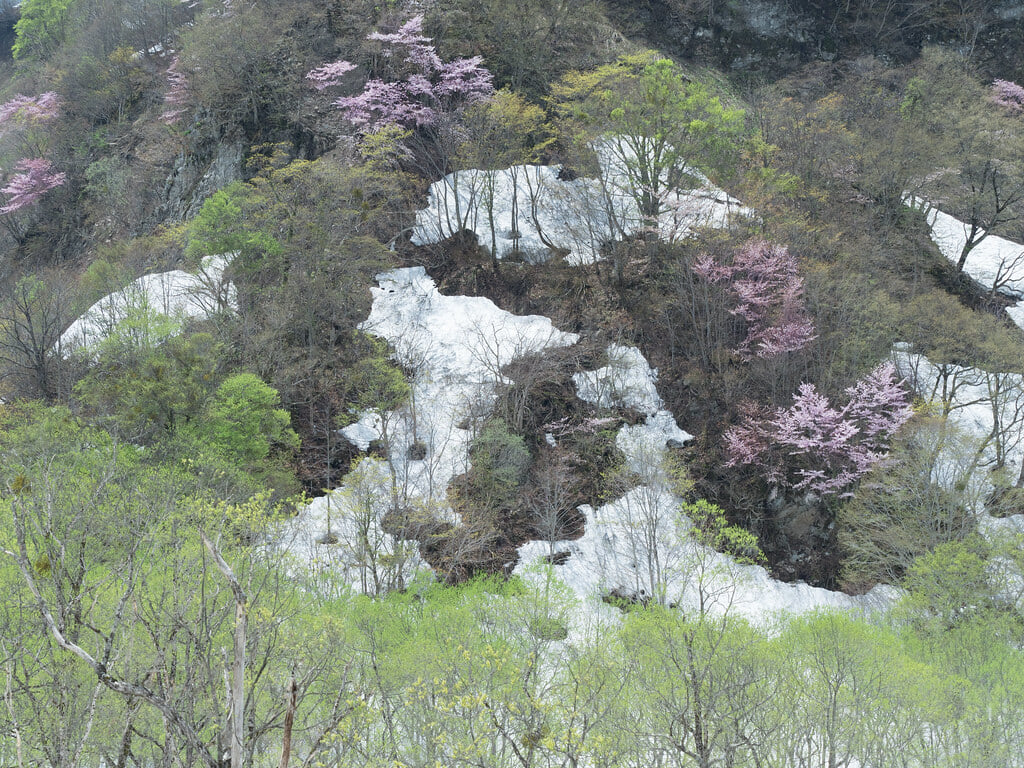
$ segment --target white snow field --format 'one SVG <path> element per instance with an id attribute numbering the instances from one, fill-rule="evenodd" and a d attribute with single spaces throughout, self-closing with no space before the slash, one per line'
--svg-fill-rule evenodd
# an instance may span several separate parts
<path id="1" fill-rule="evenodd" d="M 997 372 L 951 364 L 937 365 L 924 356 L 912 353 L 908 345 L 896 344 L 893 351 L 894 361 L 900 373 L 921 398 L 933 405 L 937 413 L 948 412 L 948 420 L 964 438 L 947 440 L 936 469 L 936 481 L 948 487 L 963 486 L 979 517 L 979 525 L 983 531 L 1024 531 L 1024 514 L 1002 519 L 993 518 L 984 512 L 984 502 L 993 489 L 993 475 L 988 470 L 995 468 L 1001 458 L 1004 468 L 1002 482 L 1013 485 L 1021 472 L 1024 459 L 1024 376 L 1011 372 Z"/>
<path id="2" fill-rule="evenodd" d="M 435 517 L 455 521 L 444 495 L 450 479 L 469 468 L 468 450 L 475 428 L 493 409 L 501 367 L 521 355 L 577 342 L 577 336 L 556 330 L 546 317 L 515 317 L 482 298 L 441 295 L 422 267 L 379 274 L 371 314 L 361 328 L 390 341 L 400 362 L 414 373 L 410 403 L 390 413 L 368 413 L 342 433 L 361 449 L 378 439 L 386 443 L 389 459 L 365 458 L 340 488 L 310 504 L 291 525 L 289 550 L 325 580 L 374 593 L 376 585 L 406 581 L 422 566 L 414 545 L 404 545 L 382 530 L 380 517 L 395 506 L 425 510 Z M 655 372 L 636 348 L 614 345 L 608 349 L 609 365 L 575 377 L 581 397 L 592 402 L 629 406 L 645 417 L 642 423 L 621 429 L 616 441 L 643 484 L 601 508 L 583 507 L 588 523 L 582 540 L 565 542 L 530 542 L 522 547 L 516 572 L 528 579 L 547 578 L 537 561 L 553 551 L 571 553 L 567 562 L 552 569 L 574 591 L 584 607 L 578 622 L 611 617 L 616 611 L 599 599 L 613 590 L 636 598 L 652 594 L 692 609 L 697 606 L 768 622 L 778 615 L 822 608 L 861 610 L 889 604 L 897 590 L 882 587 L 860 598 L 798 584 L 785 584 L 771 579 L 763 568 L 736 564 L 733 559 L 695 544 L 685 535 L 689 526 L 662 466 L 667 446 L 690 440 L 658 397 Z M 376 548 L 399 573 L 369 572 L 366 547 Z M 326 532 L 329 504 L 335 545 L 317 544 Z M 422 452 L 410 451 L 418 443 Z"/>
<path id="3" fill-rule="evenodd" d="M 437 243 L 465 228 L 475 233 L 481 245 L 502 259 L 517 251 L 527 261 L 543 261 L 555 250 L 565 252 L 570 263 L 583 264 L 596 262 L 603 244 L 641 232 L 643 223 L 638 206 L 630 192 L 622 160 L 606 147 L 596 148 L 602 171 L 600 178 L 580 177 L 567 182 L 559 178 L 559 166 L 521 165 L 495 171 L 473 170 L 457 171 L 430 185 L 427 208 L 419 211 L 411 242 L 420 245 Z M 704 175 L 693 171 L 692 177 L 700 182 L 698 188 L 672 191 L 666 195 L 658 225 L 662 239 L 675 240 L 684 238 L 698 227 L 726 227 L 736 216 L 752 216 L 750 209 L 711 183 Z"/>
<path id="4" fill-rule="evenodd" d="M 370 316 L 360 327 L 390 342 L 400 363 L 413 372 L 410 402 L 391 412 L 367 414 L 341 432 L 364 451 L 372 440 L 384 441 L 389 459 L 366 458 L 341 488 L 311 503 L 294 522 L 292 550 L 303 561 L 315 561 L 333 569 L 343 581 L 363 590 L 366 558 L 358 543 L 367 533 L 383 555 L 399 551 L 403 546 L 380 528 L 381 515 L 393 508 L 412 509 L 438 519 L 457 522 L 444 494 L 452 478 L 468 469 L 468 449 L 476 429 L 493 408 L 503 367 L 519 356 L 576 343 L 577 335 L 558 331 L 546 317 L 516 316 L 504 311 L 485 298 L 441 295 L 422 267 L 395 270 L 378 275 Z M 340 542 L 326 547 L 315 542 L 327 531 L 328 503 L 332 505 L 332 532 Z M 421 564 L 414 550 L 402 564 L 406 581 Z"/>
<path id="5" fill-rule="evenodd" d="M 1007 313 L 1015 324 L 1024 328 L 1024 245 L 999 236 L 988 235 L 970 251 L 963 271 L 985 288 L 991 290 L 995 287 L 996 292 L 1017 300 L 1017 304 L 1006 309 Z M 929 202 L 916 197 L 908 197 L 905 201 L 909 207 L 925 212 L 931 238 L 950 261 L 956 263 L 968 238 L 969 228 L 965 223 L 943 212 Z"/>
<path id="6" fill-rule="evenodd" d="M 119 323 L 140 312 L 151 312 L 165 316 L 172 321 L 172 332 L 179 330 L 188 318 L 205 317 L 234 307 L 236 302 L 234 288 L 224 277 L 224 271 L 235 254 L 221 254 L 205 258 L 198 272 L 194 273 L 178 270 L 144 275 L 119 291 L 104 296 L 87 310 L 66 329 L 60 339 L 60 347 L 65 352 L 80 350 L 87 351 L 107 337 Z"/>
<path id="7" fill-rule="evenodd" d="M 911 352 L 908 345 L 895 344 L 893 354 L 897 368 L 923 399 L 948 412 L 949 420 L 974 443 L 966 449 L 947 448 L 938 469 L 938 481 L 950 487 L 958 483 L 966 484 L 969 499 L 973 500 L 981 532 L 987 535 L 1024 533 L 1024 514 L 996 519 L 983 511 L 984 501 L 993 489 L 993 477 L 983 469 L 995 467 L 1001 457 L 1007 476 L 1001 480 L 1013 484 L 1024 470 L 1024 377 L 1017 373 L 989 371 L 950 364 L 936 365 L 925 357 Z M 988 235 L 970 251 L 963 270 L 985 288 L 1018 300 L 1005 311 L 1015 324 L 1024 329 L 1024 245 L 995 235 Z M 967 240 L 969 226 L 922 199 L 908 196 L 905 201 L 908 206 L 925 212 L 931 238 L 947 258 L 956 263 Z M 983 450 L 980 467 L 964 476 L 965 454 L 979 449 Z"/>

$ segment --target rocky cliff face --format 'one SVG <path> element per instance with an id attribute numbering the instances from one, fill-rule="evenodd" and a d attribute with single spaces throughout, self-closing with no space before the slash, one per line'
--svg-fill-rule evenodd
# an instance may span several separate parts
<path id="1" fill-rule="evenodd" d="M 177 158 L 164 186 L 162 202 L 155 216 L 159 222 L 179 222 L 195 215 L 207 197 L 232 182 L 242 178 L 243 161 L 246 144 L 240 135 L 229 135 L 217 140 L 211 140 L 201 145 L 194 151 L 182 154 Z"/>
<path id="2" fill-rule="evenodd" d="M 1024 67 L 1016 42 L 1024 32 L 1024 2 L 1012 0 L 1001 2 L 927 3 L 856 0 L 835 3 L 828 0 L 745 0 L 739 3 L 720 0 L 609 0 L 609 14 L 627 35 L 678 56 L 753 75 L 781 75 L 809 62 L 843 60 L 870 54 L 893 62 L 910 60 L 923 45 L 940 42 L 962 48 L 985 71 L 999 77 L 1016 78 Z"/>

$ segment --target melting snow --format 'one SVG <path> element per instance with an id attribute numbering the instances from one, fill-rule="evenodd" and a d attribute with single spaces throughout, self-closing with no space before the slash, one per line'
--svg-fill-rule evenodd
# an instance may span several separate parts
<path id="1" fill-rule="evenodd" d="M 1011 526 L 1024 526 L 1024 514 L 1006 519 L 1012 522 L 998 521 L 983 513 L 983 504 L 993 487 L 991 474 L 982 470 L 994 466 L 1001 451 L 1006 471 L 1016 475 L 1024 458 L 1024 376 L 1018 373 L 986 371 L 982 369 L 951 364 L 937 365 L 924 356 L 911 353 L 907 345 L 897 344 L 893 353 L 896 367 L 921 397 L 939 409 L 948 411 L 948 420 L 963 433 L 971 443 L 966 446 L 959 440 L 950 440 L 936 469 L 936 480 L 948 486 L 966 482 L 967 497 L 973 501 L 983 531 L 993 531 Z M 982 455 L 977 467 L 970 466 L 980 448 Z M 1017 477 L 1011 476 L 1005 479 L 1012 483 Z M 992 429 L 997 418 L 999 429 Z M 971 471 L 964 478 L 965 467 Z"/>
<path id="2" fill-rule="evenodd" d="M 444 497 L 450 479 L 468 468 L 468 448 L 475 428 L 492 410 L 503 366 L 520 355 L 577 342 L 577 336 L 557 330 L 546 317 L 510 315 L 483 298 L 441 295 L 421 267 L 379 274 L 371 315 L 361 327 L 390 341 L 401 363 L 414 372 L 410 402 L 393 412 L 367 414 L 343 433 L 361 448 L 377 438 L 386 441 L 389 459 L 365 458 L 343 487 L 309 505 L 292 524 L 290 550 L 324 577 L 373 592 L 373 582 L 357 542 L 369 541 L 383 554 L 395 554 L 405 580 L 423 566 L 415 552 L 382 530 L 380 518 L 396 505 L 430 510 L 434 516 L 455 518 Z M 594 402 L 628 406 L 643 413 L 645 422 L 621 429 L 616 442 L 643 482 L 618 499 L 599 508 L 581 507 L 588 521 L 580 541 L 530 542 L 522 547 L 516 572 L 528 579 L 547 578 L 538 561 L 550 552 L 570 552 L 567 562 L 552 569 L 579 597 L 583 609 L 573 621 L 609 620 L 616 612 L 599 598 L 613 589 L 634 597 L 658 592 L 668 600 L 691 609 L 703 603 L 709 611 L 726 611 L 764 622 L 780 613 L 796 613 L 823 607 L 858 610 L 889 604 L 897 590 L 881 587 L 860 598 L 798 584 L 774 581 L 762 567 L 739 565 L 730 557 L 697 545 L 685 534 L 690 522 L 680 513 L 681 501 L 673 494 L 662 460 L 668 446 L 691 439 L 664 407 L 655 387 L 655 372 L 636 348 L 614 345 L 608 349 L 609 365 L 575 377 L 581 398 Z M 316 544 L 326 530 L 329 509 L 337 545 Z M 423 458 L 410 458 L 415 444 L 422 446 Z"/>
<path id="3" fill-rule="evenodd" d="M 692 522 L 682 513 L 682 500 L 673 493 L 663 465 L 667 446 L 680 445 L 692 438 L 677 425 L 671 413 L 665 410 L 655 387 L 656 373 L 636 348 L 614 345 L 608 348 L 609 366 L 574 376 L 580 398 L 606 406 L 625 405 L 647 414 L 646 422 L 621 428 L 616 441 L 630 469 L 641 478 L 641 484 L 614 501 L 596 509 L 588 505 L 580 507 L 586 517 L 585 535 L 577 541 L 530 542 L 520 548 L 520 563 L 515 572 L 535 581 L 545 577 L 535 564 L 552 554 L 568 552 L 570 558 L 554 569 L 592 614 L 607 615 L 610 609 L 599 601 L 599 596 L 613 594 L 629 598 L 656 598 L 688 610 L 737 615 L 762 624 L 782 614 L 795 614 L 822 608 L 863 611 L 888 606 L 900 593 L 893 587 L 879 587 L 858 598 L 810 586 L 776 581 L 760 566 L 738 564 L 733 558 L 700 545 L 687 534 Z"/>
<path id="4" fill-rule="evenodd" d="M 393 507 L 421 510 L 434 517 L 454 521 L 455 517 L 444 496 L 452 478 L 468 469 L 468 450 L 475 430 L 493 408 L 503 367 L 519 356 L 576 343 L 577 335 L 558 331 L 546 317 L 510 315 L 485 298 L 441 295 L 422 267 L 396 270 L 379 275 L 370 316 L 360 327 L 392 343 L 399 361 L 413 373 L 411 400 L 393 412 L 367 414 L 341 432 L 362 450 L 373 440 L 384 440 L 390 459 L 368 458 L 361 463 L 364 472 L 375 472 L 381 483 L 376 490 L 378 513 L 369 524 L 383 551 L 391 552 L 400 545 L 380 528 L 380 516 Z M 316 539 L 326 532 L 327 497 L 308 505 L 295 524 L 300 533 L 290 548 L 307 561 L 332 558 L 335 566 L 349 569 L 349 582 L 357 585 L 358 568 L 345 559 L 344 547 L 317 546 Z M 332 495 L 332 531 L 342 544 L 357 540 L 355 522 L 364 518 L 353 504 L 352 475 L 344 486 Z M 421 565 L 414 557 L 407 564 L 410 572 Z"/>
<path id="5" fill-rule="evenodd" d="M 651 368 L 638 348 L 611 344 L 607 349 L 608 365 L 596 370 L 573 374 L 579 398 L 603 407 L 626 407 L 645 413 L 653 413 L 661 409 L 662 402 L 655 385 L 657 372 Z"/>
<path id="6" fill-rule="evenodd" d="M 94 304 L 68 327 L 61 337 L 60 344 L 65 351 L 88 349 L 108 336 L 118 324 L 135 313 L 148 310 L 165 316 L 175 321 L 179 330 L 186 318 L 205 317 L 233 306 L 235 302 L 234 289 L 224 278 L 224 270 L 235 254 L 223 254 L 204 258 L 199 272 L 195 274 L 179 270 L 144 275 L 119 291 L 107 295 Z"/>
<path id="7" fill-rule="evenodd" d="M 963 271 L 985 288 L 991 290 L 995 284 L 997 292 L 1018 300 L 1017 304 L 1006 310 L 1014 323 L 1024 329 L 1024 245 L 995 235 L 988 235 L 970 251 Z M 969 226 L 920 198 L 908 197 L 905 202 L 909 207 L 925 212 L 927 222 L 931 229 L 931 238 L 950 261 L 956 263 L 968 238 Z"/>
<path id="8" fill-rule="evenodd" d="M 569 181 L 559 178 L 560 167 L 521 165 L 495 171 L 473 170 L 457 171 L 430 185 L 428 207 L 418 212 L 412 242 L 421 245 L 437 243 L 463 229 L 473 230 L 482 246 L 496 249 L 499 259 L 518 251 L 526 260 L 544 261 L 553 249 L 566 251 L 572 264 L 594 263 L 604 244 L 642 231 L 643 221 L 629 186 L 622 160 L 606 148 L 598 147 L 597 153 L 603 170 L 600 179 L 580 178 Z M 668 240 L 683 239 L 699 226 L 726 227 L 735 216 L 751 216 L 752 212 L 695 171 L 691 174 L 700 184 L 699 188 L 673 191 L 666 197 L 658 224 L 661 236 Z"/>

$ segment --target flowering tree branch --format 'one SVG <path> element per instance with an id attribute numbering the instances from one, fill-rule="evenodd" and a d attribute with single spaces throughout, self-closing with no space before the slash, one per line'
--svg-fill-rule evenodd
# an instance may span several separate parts
<path id="1" fill-rule="evenodd" d="M 189 102 L 189 82 L 186 74 L 179 69 L 179 57 L 175 54 L 166 72 L 168 87 L 164 97 L 164 110 L 160 117 L 160 121 L 168 125 L 172 125 L 178 122 L 182 116 L 187 110 Z"/>
<path id="2" fill-rule="evenodd" d="M 713 283 L 727 282 L 736 304 L 729 312 L 746 320 L 747 335 L 736 351 L 747 361 L 756 358 L 768 358 L 805 348 L 815 337 L 814 326 L 803 306 L 803 285 L 796 260 L 785 247 L 757 240 L 746 243 L 739 251 L 730 265 L 721 265 L 708 255 L 698 259 L 693 270 L 702 278 Z"/>
<path id="3" fill-rule="evenodd" d="M 59 116 L 62 103 L 60 96 L 51 90 L 35 96 L 18 94 L 0 106 L 0 132 L 16 129 L 20 129 L 22 149 L 26 154 L 41 155 L 45 147 L 45 136 L 36 129 Z M 21 158 L 15 165 L 15 172 L 7 178 L 5 187 L 0 188 L 0 193 L 7 195 L 6 203 L 0 207 L 0 214 L 11 214 L 37 203 L 46 192 L 67 182 L 64 172 L 55 172 L 49 159 L 39 156 Z M 3 222 L 19 241 L 23 234 L 21 227 L 8 217 Z"/>
<path id="4" fill-rule="evenodd" d="M 996 105 L 1006 108 L 1011 114 L 1019 114 L 1024 112 L 1024 87 L 1021 86 L 1014 82 L 1000 79 L 995 79 L 992 85 L 992 99 Z"/>
<path id="5" fill-rule="evenodd" d="M 18 161 L 15 167 L 18 172 L 10 177 L 6 186 L 0 188 L 0 192 L 8 196 L 7 203 L 0 208 L 0 214 L 9 214 L 35 204 L 48 191 L 65 183 L 66 175 L 62 172 L 54 172 L 50 161 L 43 158 L 26 158 Z"/>
<path id="6" fill-rule="evenodd" d="M 373 78 L 367 81 L 361 93 L 337 99 L 334 104 L 348 120 L 358 127 L 372 132 L 389 125 L 399 125 L 416 128 L 437 125 L 444 115 L 489 98 L 494 92 L 491 73 L 483 66 L 481 57 L 461 58 L 446 62 L 439 57 L 430 38 L 422 34 L 423 15 L 416 15 L 393 33 L 372 32 L 367 39 L 383 43 L 382 56 L 395 62 L 395 76 L 389 79 Z M 356 68 L 354 64 L 341 60 L 313 69 L 305 77 L 315 89 L 322 90 L 340 84 L 344 76 Z"/>
<path id="7" fill-rule="evenodd" d="M 887 454 L 890 439 L 911 416 L 907 394 L 891 363 L 884 363 L 844 391 L 849 400 L 844 408 L 837 408 L 811 384 L 801 385 L 789 408 L 779 408 L 772 413 L 749 407 L 741 422 L 727 431 L 725 437 L 729 466 L 750 465 L 765 470 L 768 481 L 774 485 L 794 491 L 805 491 L 821 496 L 848 495 L 849 487 Z"/>
<path id="8" fill-rule="evenodd" d="M 18 94 L 0 106 L 0 126 L 8 126 L 14 124 L 22 126 L 39 124 L 47 122 L 58 116 L 62 102 L 58 94 L 52 91 L 48 91 L 33 97 Z"/>

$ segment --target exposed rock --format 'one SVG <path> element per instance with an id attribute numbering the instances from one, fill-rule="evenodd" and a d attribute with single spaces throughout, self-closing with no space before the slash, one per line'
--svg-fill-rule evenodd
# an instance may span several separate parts
<path id="1" fill-rule="evenodd" d="M 241 179 L 245 146 L 241 136 L 230 136 L 200 144 L 196 151 L 181 154 L 177 159 L 165 184 L 161 204 L 158 210 L 158 219 L 163 222 L 176 222 L 188 219 L 197 213 L 205 199 L 220 189 L 237 180 Z"/>

